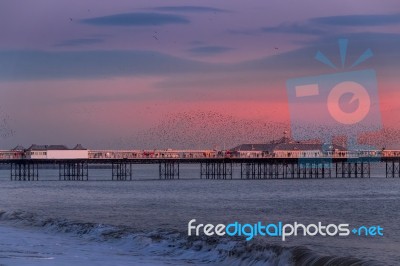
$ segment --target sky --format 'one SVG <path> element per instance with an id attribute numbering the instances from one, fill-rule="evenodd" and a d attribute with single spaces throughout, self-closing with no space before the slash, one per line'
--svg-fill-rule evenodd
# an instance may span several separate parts
<path id="1" fill-rule="evenodd" d="M 400 3 L 396 0 L 379 1 L 371 0 L 320 0 L 189 1 L 102 1 L 40 0 L 36 1 L 2 0 L 0 5 L 0 148 L 9 149 L 19 144 L 27 147 L 32 144 L 65 144 L 71 147 L 78 143 L 92 149 L 109 148 L 229 148 L 242 143 L 258 143 L 278 139 L 286 129 L 296 138 L 334 138 L 356 132 L 357 137 L 380 147 L 400 147 L 399 133 L 400 125 L 398 100 L 400 79 Z M 327 98 L 320 95 L 317 101 L 299 103 L 297 98 L 291 98 L 289 83 L 309 78 L 330 88 L 327 81 L 336 76 L 338 84 L 344 76 L 333 74 L 353 72 L 373 69 L 366 84 L 364 76 L 350 76 L 373 90 L 373 114 L 361 123 L 334 133 L 326 128 Z M 354 101 L 344 96 L 340 100 L 341 107 L 351 113 L 364 99 Z M 341 39 L 347 39 L 345 62 L 337 41 Z M 315 58 L 318 52 L 328 58 L 330 63 Z M 356 66 L 352 66 L 365 52 L 368 56 Z M 300 120 L 303 127 L 301 133 L 296 126 Z M 318 135 L 314 127 L 323 128 Z"/>

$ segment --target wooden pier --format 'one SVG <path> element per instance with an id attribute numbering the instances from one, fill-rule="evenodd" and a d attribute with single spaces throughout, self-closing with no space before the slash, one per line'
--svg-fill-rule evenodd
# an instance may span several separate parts
<path id="1" fill-rule="evenodd" d="M 336 178 L 371 178 L 371 163 L 382 164 L 386 178 L 400 178 L 400 157 L 360 157 L 358 158 L 181 158 L 177 159 L 165 158 L 109 159 L 19 159 L 1 160 L 0 164 L 9 165 L 10 171 L 10 180 L 15 181 L 36 181 L 40 179 L 40 170 L 50 167 L 57 169 L 59 174 L 58 181 L 88 181 L 91 167 L 102 165 L 102 169 L 110 169 L 110 180 L 121 181 L 127 181 L 134 180 L 134 170 L 137 165 L 153 165 L 158 166 L 159 178 L 168 180 L 180 178 L 180 165 L 199 165 L 199 179 L 233 179 L 235 169 L 240 169 L 240 179 L 313 179 Z"/>

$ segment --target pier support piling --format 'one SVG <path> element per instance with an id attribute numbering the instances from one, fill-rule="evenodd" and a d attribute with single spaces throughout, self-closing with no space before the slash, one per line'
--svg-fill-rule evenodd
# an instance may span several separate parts
<path id="1" fill-rule="evenodd" d="M 11 180 L 18 181 L 31 181 L 38 180 L 38 164 L 34 162 L 22 161 L 18 161 L 20 162 L 11 163 L 10 168 L 10 176 Z"/>
<path id="2" fill-rule="evenodd" d="M 393 158 L 392 160 L 386 161 L 386 178 L 396 178 L 394 177 L 400 178 L 400 159 L 394 160 Z"/>
<path id="3" fill-rule="evenodd" d="M 112 165 L 112 180 L 123 181 L 132 180 L 132 165 L 131 163 L 118 161 L 119 162 L 113 162 Z"/>
<path id="4" fill-rule="evenodd" d="M 268 179 L 287 178 L 287 170 L 288 164 L 281 163 L 275 162 L 250 162 L 248 163 L 241 163 L 241 179 Z"/>
<path id="5" fill-rule="evenodd" d="M 370 162 L 368 161 L 344 161 L 340 162 L 336 162 L 335 165 L 335 174 L 336 178 L 370 178 Z"/>
<path id="6" fill-rule="evenodd" d="M 330 162 L 322 161 L 307 161 L 301 160 L 297 162 L 290 161 L 288 162 L 279 161 L 261 162 L 257 162 L 241 163 L 241 179 L 299 179 L 322 178 L 332 178 L 332 165 Z"/>
<path id="7" fill-rule="evenodd" d="M 179 162 L 177 161 L 165 161 L 159 163 L 159 178 L 162 179 L 175 179 L 175 176 L 178 180 L 179 179 L 180 173 Z"/>
<path id="8" fill-rule="evenodd" d="M 233 168 L 231 162 L 201 162 L 200 165 L 200 176 L 201 180 L 204 176 L 205 178 L 206 179 L 232 179 Z"/>
<path id="9" fill-rule="evenodd" d="M 88 163 L 85 161 L 73 162 L 69 161 L 71 162 L 59 162 L 59 180 L 68 181 L 79 181 L 88 180 Z"/>

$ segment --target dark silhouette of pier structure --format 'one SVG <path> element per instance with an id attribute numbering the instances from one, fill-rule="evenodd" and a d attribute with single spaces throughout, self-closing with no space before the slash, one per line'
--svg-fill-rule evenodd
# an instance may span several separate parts
<path id="1" fill-rule="evenodd" d="M 47 168 L 58 169 L 59 174 L 58 181 L 78 181 L 89 180 L 89 173 L 92 167 L 100 166 L 104 169 L 111 169 L 111 180 L 120 181 L 134 180 L 134 170 L 137 165 L 158 165 L 159 179 L 167 180 L 180 178 L 180 165 L 199 165 L 199 179 L 233 179 L 235 169 L 240 169 L 240 179 L 312 179 L 335 178 L 371 178 L 371 164 L 375 163 L 384 166 L 386 178 L 400 178 L 400 157 L 359 157 L 357 158 L 147 158 L 125 159 L 12 159 L 0 160 L 0 164 L 8 165 L 10 170 L 10 179 L 17 181 L 27 181 L 40 180 L 40 170 Z"/>

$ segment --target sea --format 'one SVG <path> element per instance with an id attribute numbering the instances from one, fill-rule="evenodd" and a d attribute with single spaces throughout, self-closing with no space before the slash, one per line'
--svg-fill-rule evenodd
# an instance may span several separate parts
<path id="1" fill-rule="evenodd" d="M 39 181 L 10 181 L 10 170 L 0 170 L 0 265 L 224 265 L 400 265 L 400 178 L 385 178 L 383 165 L 374 165 L 370 178 L 353 178 L 241 180 L 237 173 L 241 171 L 235 166 L 233 180 L 214 180 L 200 179 L 198 165 L 181 165 L 180 180 L 159 180 L 157 165 L 133 165 L 133 181 L 111 181 L 111 169 L 89 169 L 89 181 L 58 181 L 58 169 L 39 169 Z M 352 234 L 348 236 L 292 236 L 283 241 L 278 237 L 257 236 L 249 241 L 243 236 L 188 236 L 188 222 L 195 218 L 197 223 L 227 224 L 236 221 L 244 223 L 287 223 L 318 224 L 348 224 L 352 226 L 379 226 L 383 228 L 383 236 L 360 236 Z"/>

